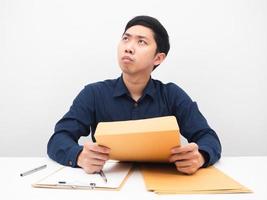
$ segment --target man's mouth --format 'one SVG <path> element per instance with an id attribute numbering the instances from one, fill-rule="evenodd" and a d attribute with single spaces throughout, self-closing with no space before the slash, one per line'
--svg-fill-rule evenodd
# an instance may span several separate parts
<path id="1" fill-rule="evenodd" d="M 123 56 L 122 59 L 122 61 L 129 62 L 133 62 L 134 60 L 134 59 L 128 56 Z"/>

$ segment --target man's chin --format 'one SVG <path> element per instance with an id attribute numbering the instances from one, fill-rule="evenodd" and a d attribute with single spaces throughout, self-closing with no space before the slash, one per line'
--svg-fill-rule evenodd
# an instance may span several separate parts
<path id="1" fill-rule="evenodd" d="M 125 73 L 130 74 L 135 73 L 134 67 L 130 65 L 121 65 L 120 67 L 123 73 Z"/>

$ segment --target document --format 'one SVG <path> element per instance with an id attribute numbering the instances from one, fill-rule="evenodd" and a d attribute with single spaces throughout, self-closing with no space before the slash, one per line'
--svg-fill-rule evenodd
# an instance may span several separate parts
<path id="1" fill-rule="evenodd" d="M 186 175 L 181 173 L 177 171 L 176 167 L 172 164 L 146 164 L 141 166 L 141 172 L 143 176 L 147 190 L 152 191 L 159 194 L 207 194 L 222 193 L 220 194 L 229 193 L 248 193 L 252 191 L 225 174 L 221 171 L 213 166 L 206 168 L 202 168 L 198 170 L 195 174 L 191 175 Z"/>
<path id="2" fill-rule="evenodd" d="M 119 190 L 125 181 L 133 164 L 129 163 L 125 163 L 114 161 L 108 161 L 104 166 L 103 171 L 107 180 L 107 183 L 99 173 L 91 174 L 87 174 L 83 169 L 79 168 L 74 168 L 66 166 L 67 167 L 60 167 L 51 174 L 31 185 L 34 187 L 49 188 L 56 188 L 79 189 L 108 189 Z"/>
<path id="3" fill-rule="evenodd" d="M 122 121 L 108 122 L 102 122 L 98 123 L 95 134 L 95 137 L 98 144 L 111 148 L 110 155 L 110 159 L 123 161 L 156 162 L 168 162 L 168 159 L 171 153 L 171 148 L 176 146 L 180 146 L 180 133 L 176 118 L 173 116 L 168 116 L 164 117 L 161 117 L 137 120 Z"/>

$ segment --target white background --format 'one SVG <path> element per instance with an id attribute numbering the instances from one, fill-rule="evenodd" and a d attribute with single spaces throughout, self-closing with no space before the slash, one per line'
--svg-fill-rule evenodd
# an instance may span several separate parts
<path id="1" fill-rule="evenodd" d="M 0 0 L 0 156 L 46 156 L 46 147 L 48 139 L 52 134 L 55 123 L 66 113 L 77 94 L 86 84 L 110 78 L 116 78 L 121 74 L 116 59 L 117 45 L 126 24 L 132 17 L 142 14 L 150 15 L 159 19 L 169 32 L 171 47 L 167 60 L 153 72 L 152 77 L 167 82 L 174 82 L 184 89 L 198 104 L 201 111 L 208 120 L 209 124 L 217 131 L 223 146 L 223 155 L 267 155 L 266 143 L 267 139 L 267 111 L 266 106 L 267 94 L 267 0 L 226 0 L 222 1 L 210 0 L 193 1 L 153 0 L 118 1 L 40 0 Z"/>

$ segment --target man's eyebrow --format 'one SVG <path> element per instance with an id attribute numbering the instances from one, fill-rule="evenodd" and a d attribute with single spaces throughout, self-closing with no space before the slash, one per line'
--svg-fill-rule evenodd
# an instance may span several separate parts
<path id="1" fill-rule="evenodd" d="M 145 36 L 141 35 L 133 35 L 128 33 L 124 33 L 123 36 L 132 37 L 136 37 L 140 39 L 145 39 L 149 40 L 149 38 Z"/>

